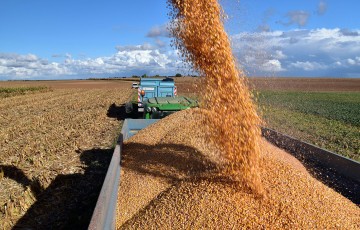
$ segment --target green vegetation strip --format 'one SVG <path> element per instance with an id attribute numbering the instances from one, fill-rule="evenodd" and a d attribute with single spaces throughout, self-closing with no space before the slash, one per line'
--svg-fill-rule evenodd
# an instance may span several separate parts
<path id="1" fill-rule="evenodd" d="M 24 95 L 29 93 L 40 92 L 45 92 L 50 91 L 50 88 L 45 86 L 37 86 L 33 87 L 0 87 L 0 98 L 10 97 L 20 95 Z"/>
<path id="2" fill-rule="evenodd" d="M 267 127 L 271 128 L 299 139 L 348 157 L 360 162 L 360 92 L 278 92 L 262 91 L 257 98 Z"/>

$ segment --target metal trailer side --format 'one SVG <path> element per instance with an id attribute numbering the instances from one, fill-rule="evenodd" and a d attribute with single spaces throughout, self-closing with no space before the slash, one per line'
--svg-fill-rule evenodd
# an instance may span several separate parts
<path id="1" fill-rule="evenodd" d="M 281 148 L 287 151 L 293 155 L 298 159 L 302 161 L 315 161 L 328 169 L 332 169 L 343 175 L 356 181 L 360 184 L 360 163 L 340 155 L 327 150 L 323 149 L 311 144 L 301 141 L 289 136 L 268 128 L 262 128 L 262 134 L 267 140 Z"/>
<path id="2" fill-rule="evenodd" d="M 123 141 L 127 139 L 135 134 L 140 130 L 158 121 L 158 119 L 125 119 L 114 152 L 101 190 L 89 225 L 88 229 L 94 230 L 99 229 L 111 230 L 116 228 L 116 215 L 117 199 L 118 189 L 120 182 L 120 161 Z"/>
<path id="3" fill-rule="evenodd" d="M 141 78 L 140 80 L 139 91 L 144 90 L 145 94 L 142 98 L 141 102 L 146 99 L 156 97 L 174 97 L 175 95 L 175 89 L 176 87 L 173 79 L 167 78 L 169 79 L 149 78 Z"/>
<path id="4" fill-rule="evenodd" d="M 333 189 L 356 204 L 360 206 L 360 163 L 351 159 L 313 145 L 299 140 L 271 129 L 266 128 L 262 128 L 262 134 L 268 141 L 291 154 L 301 162 L 312 176 L 324 184 Z"/>

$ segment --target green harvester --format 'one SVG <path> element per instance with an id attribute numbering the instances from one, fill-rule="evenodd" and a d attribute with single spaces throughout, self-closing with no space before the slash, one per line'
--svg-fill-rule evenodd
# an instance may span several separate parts
<path id="1" fill-rule="evenodd" d="M 147 119 L 160 119 L 177 111 L 198 107 L 198 103 L 197 101 L 190 98 L 181 96 L 176 96 L 178 97 L 158 97 L 150 98 L 144 101 L 144 118 Z"/>
<path id="2" fill-rule="evenodd" d="M 158 79 L 160 78 L 141 78 L 139 85 L 134 83 L 137 87 L 131 87 L 138 92 L 134 101 L 126 104 L 126 113 L 137 113 L 136 117 L 141 117 L 145 119 L 160 119 L 174 112 L 196 107 L 198 107 L 198 102 L 190 98 L 182 96 L 177 96 L 177 88 L 174 83 L 174 80 L 170 78 Z"/>

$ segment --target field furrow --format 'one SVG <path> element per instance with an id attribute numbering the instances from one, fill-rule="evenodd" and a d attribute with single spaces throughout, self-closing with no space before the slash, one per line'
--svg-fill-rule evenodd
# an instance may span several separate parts
<path id="1" fill-rule="evenodd" d="M 52 91 L 42 93 L 38 93 L 29 95 L 22 95 L 6 98 L 2 98 L 0 101 L 0 109 L 4 109 L 3 110 L 16 107 L 43 101 L 45 100 L 54 99 L 68 95 L 74 92 L 67 90 L 56 90 L 56 94 Z M 35 97 L 37 101 L 34 101 Z"/>
<path id="2" fill-rule="evenodd" d="M 22 126 L 28 123 L 32 123 L 34 119 L 38 118 L 50 113 L 55 113 L 59 111 L 55 108 L 58 108 L 60 104 L 63 108 L 68 107 L 74 108 L 73 102 L 77 101 L 85 95 L 88 91 L 78 92 L 71 92 L 71 90 L 64 95 L 58 96 L 53 92 L 47 99 L 37 98 L 37 95 L 32 98 L 32 102 L 17 106 L 10 107 L 2 112 L 1 117 L 2 115 L 1 124 L 3 128 L 7 126 L 11 128 L 14 126 Z"/>
<path id="3" fill-rule="evenodd" d="M 1 190 L 0 195 L 0 215 L 4 222 L 0 224 L 0 228 L 8 228 L 14 225 L 34 203 L 38 203 L 41 191 L 46 191 L 53 187 L 53 183 L 58 180 L 59 176 L 81 175 L 87 172 L 87 168 L 107 167 L 97 160 L 89 166 L 89 162 L 81 158 L 83 153 L 97 149 L 110 149 L 113 144 L 119 130 L 120 123 L 116 117 L 108 117 L 108 110 L 114 102 L 118 106 L 127 101 L 131 94 L 130 88 L 120 88 L 118 89 L 57 89 L 51 92 L 33 94 L 2 99 L 0 103 L 1 112 L 0 123 L 1 128 L 0 137 L 0 149 L 1 155 L 0 174 L 6 177 L 0 181 Z M 66 188 L 74 185 L 68 184 L 61 187 Z M 10 105 L 13 100 L 13 106 Z"/>

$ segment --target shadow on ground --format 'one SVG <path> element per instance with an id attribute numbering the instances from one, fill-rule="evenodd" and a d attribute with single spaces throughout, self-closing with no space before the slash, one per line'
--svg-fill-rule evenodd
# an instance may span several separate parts
<path id="1" fill-rule="evenodd" d="M 6 165 L 0 166 L 4 172 L 4 176 L 14 180 L 21 184 L 25 187 L 29 185 L 37 200 L 27 211 L 23 217 L 17 222 L 13 229 L 87 229 L 90 220 L 109 165 L 113 151 L 113 149 L 93 149 L 79 152 L 81 161 L 86 165 L 83 175 L 79 173 L 67 175 L 58 175 L 46 189 L 41 188 L 37 181 L 33 181 L 26 177 L 22 171 L 14 166 L 10 166 Z"/>
<path id="2" fill-rule="evenodd" d="M 17 182 L 22 185 L 25 190 L 29 186 L 32 192 L 35 196 L 38 194 L 42 193 L 44 190 L 39 181 L 40 180 L 31 180 L 25 175 L 23 171 L 19 169 L 15 166 L 11 165 L 0 165 L 0 170 L 3 172 L 4 176 Z"/>
<path id="3" fill-rule="evenodd" d="M 137 110 L 138 109 L 136 104 L 133 104 L 133 112 L 129 113 L 126 113 L 126 104 L 122 104 L 119 106 L 114 103 L 110 105 L 107 112 L 107 116 L 111 118 L 116 118 L 116 119 L 121 121 L 126 119 L 127 118 L 135 118 L 133 119 L 139 118 L 140 114 L 136 112 Z"/>
<path id="4" fill-rule="evenodd" d="M 123 120 L 127 118 L 127 116 L 125 108 L 125 104 L 118 106 L 114 103 L 110 105 L 107 112 L 107 116 L 111 118 L 116 118 L 118 120 Z"/>

